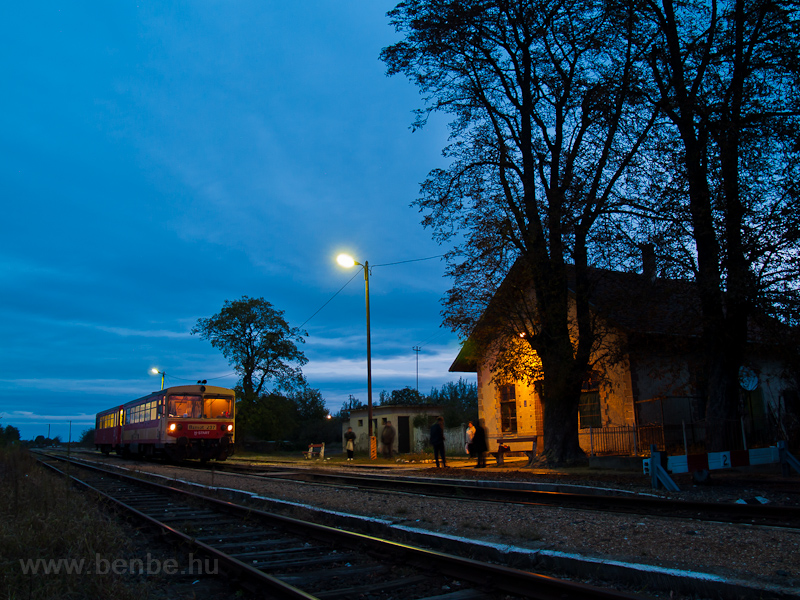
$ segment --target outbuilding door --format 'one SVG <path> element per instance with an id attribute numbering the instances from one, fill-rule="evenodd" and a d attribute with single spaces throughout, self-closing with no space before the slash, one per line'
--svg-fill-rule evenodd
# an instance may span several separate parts
<path id="1" fill-rule="evenodd" d="M 398 416 L 398 453 L 410 453 L 410 424 L 408 416 Z"/>

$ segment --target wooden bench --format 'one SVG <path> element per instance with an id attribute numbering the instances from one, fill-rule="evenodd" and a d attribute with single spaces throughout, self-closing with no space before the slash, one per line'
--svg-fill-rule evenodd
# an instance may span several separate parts
<path id="1" fill-rule="evenodd" d="M 500 438 L 496 440 L 498 444 L 498 452 L 490 452 L 490 454 L 496 458 L 497 466 L 504 466 L 504 455 L 506 452 L 502 450 L 502 445 L 513 442 L 532 442 L 532 449 L 529 451 L 523 451 L 528 457 L 528 462 L 525 466 L 530 466 L 537 455 L 537 448 L 538 436 L 530 436 L 526 437 Z"/>
<path id="2" fill-rule="evenodd" d="M 324 459 L 325 443 L 321 443 L 317 444 L 309 444 L 307 451 L 303 452 L 305 459 L 318 458 Z"/>

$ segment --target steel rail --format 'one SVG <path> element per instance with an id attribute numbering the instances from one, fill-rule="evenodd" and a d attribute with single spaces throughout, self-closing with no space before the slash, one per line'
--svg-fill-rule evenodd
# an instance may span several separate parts
<path id="1" fill-rule="evenodd" d="M 55 459 L 69 462 L 77 466 L 147 487 L 209 504 L 229 513 L 250 518 L 257 517 L 272 524 L 277 524 L 286 530 L 333 543 L 361 552 L 367 548 L 372 555 L 404 563 L 409 563 L 450 576 L 458 577 L 477 585 L 538 600 L 643 600 L 640 596 L 565 580 L 421 548 L 405 544 L 272 513 L 149 481 L 61 457 Z M 158 526 L 177 533 L 183 540 L 199 546 L 200 542 L 126 505 L 120 501 L 114 501 L 129 510 L 133 510 Z M 248 575 L 262 573 L 231 557 L 226 557 L 225 561 Z M 286 594 L 306 593 L 292 587 Z M 292 598 L 315 598 L 311 596 L 286 595 Z M 269 585 L 276 585 L 277 579 L 271 578 Z M 218 553 L 211 546 L 203 545 L 213 552 Z"/>
<path id="2" fill-rule="evenodd" d="M 231 572 L 235 573 L 239 577 L 264 586 L 271 591 L 280 595 L 284 598 L 295 600 L 320 600 L 315 596 L 311 595 L 245 563 L 210 546 L 140 511 L 134 507 L 102 491 L 70 474 L 65 473 L 56 467 L 43 461 L 38 462 L 59 474 L 69 477 L 72 481 L 93 493 L 154 527 L 218 560 Z M 96 468 L 69 460 L 70 464 L 76 464 L 84 468 L 94 469 Z M 177 492 L 176 488 L 166 488 Z M 110 475 L 114 473 L 102 470 Z"/>
<path id="3" fill-rule="evenodd" d="M 688 518 L 707 521 L 728 521 L 788 528 L 800 528 L 800 508 L 791 506 L 769 505 L 726 504 L 636 496 L 611 495 L 512 489 L 470 484 L 462 481 L 453 483 L 441 482 L 426 482 L 407 479 L 396 479 L 383 476 L 375 477 L 327 473 L 306 472 L 282 478 L 286 480 L 344 484 L 363 489 L 380 490 L 396 490 L 433 496 L 466 498 L 526 505 L 545 505 L 619 513 Z M 281 479 L 276 474 L 269 479 Z"/>

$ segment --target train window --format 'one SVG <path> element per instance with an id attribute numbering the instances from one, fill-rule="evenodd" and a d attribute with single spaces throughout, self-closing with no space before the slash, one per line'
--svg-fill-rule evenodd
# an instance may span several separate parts
<path id="1" fill-rule="evenodd" d="M 201 409 L 202 397 L 198 395 L 171 395 L 168 401 L 168 414 L 172 417 L 201 418 Z"/>
<path id="2" fill-rule="evenodd" d="M 206 418 L 231 418 L 233 415 L 233 397 L 207 397 L 204 399 L 203 416 Z"/>

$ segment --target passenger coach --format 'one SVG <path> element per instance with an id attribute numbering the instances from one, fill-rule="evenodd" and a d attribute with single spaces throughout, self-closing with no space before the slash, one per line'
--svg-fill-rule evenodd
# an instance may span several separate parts
<path id="1" fill-rule="evenodd" d="M 100 412 L 96 417 L 95 442 L 96 448 L 106 454 L 113 450 L 122 455 L 136 454 L 142 456 L 153 456 L 164 455 L 174 459 L 194 458 L 223 460 L 234 454 L 234 427 L 235 391 L 226 388 L 202 385 L 187 385 L 167 388 L 123 405 Z"/>

